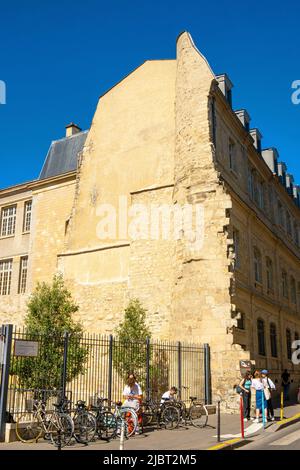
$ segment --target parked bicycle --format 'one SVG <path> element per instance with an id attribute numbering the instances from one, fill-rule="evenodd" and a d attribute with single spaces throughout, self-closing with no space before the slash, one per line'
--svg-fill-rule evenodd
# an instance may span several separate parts
<path id="1" fill-rule="evenodd" d="M 96 431 L 99 438 L 108 441 L 116 437 L 117 433 L 117 419 L 115 416 L 104 403 L 109 401 L 107 400 L 109 399 L 100 397 L 96 394 L 93 398 L 92 405 L 91 403 L 90 408 L 94 415 L 96 422 Z"/>
<path id="2" fill-rule="evenodd" d="M 113 402 L 114 410 L 114 415 L 116 419 L 117 425 L 117 435 L 120 435 L 121 431 L 122 423 L 124 420 L 125 424 L 125 437 L 128 438 L 132 436 L 137 431 L 138 423 L 138 416 L 135 410 L 131 407 L 122 406 L 122 402 Z"/>
<path id="3" fill-rule="evenodd" d="M 197 396 L 190 396 L 188 406 L 185 401 L 181 400 L 177 400 L 173 402 L 175 406 L 177 406 L 179 410 L 180 414 L 180 419 L 185 425 L 189 424 L 194 426 L 198 428 L 202 428 L 207 425 L 208 417 L 208 411 L 204 403 L 198 400 Z M 180 390 L 189 390 L 189 387 L 183 386 Z"/>
<path id="4" fill-rule="evenodd" d="M 74 424 L 72 418 L 66 413 L 61 411 L 61 404 L 54 404 L 55 409 L 51 411 L 46 411 L 46 402 L 41 400 L 31 400 L 31 404 L 26 412 L 20 415 L 16 423 L 16 434 L 19 440 L 26 443 L 30 443 L 37 442 L 42 435 L 50 437 L 52 444 L 58 447 L 62 447 L 68 445 L 72 438 L 74 430 Z"/>
<path id="5" fill-rule="evenodd" d="M 168 402 L 166 401 L 162 403 L 151 398 L 149 398 L 142 403 L 142 409 L 143 427 L 149 426 L 152 423 L 156 423 L 158 427 L 164 427 L 167 429 L 173 429 L 177 428 L 180 420 L 180 413 L 178 407 L 173 404 L 173 402 Z"/>

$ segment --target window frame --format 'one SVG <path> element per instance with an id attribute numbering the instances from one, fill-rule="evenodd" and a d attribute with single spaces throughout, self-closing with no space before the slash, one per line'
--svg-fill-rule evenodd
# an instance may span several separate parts
<path id="1" fill-rule="evenodd" d="M 11 237 L 15 236 L 16 227 L 17 209 L 17 204 L 10 204 L 10 205 L 2 207 L 1 210 L 0 231 L 0 237 L 2 238 Z M 12 214 L 4 215 L 4 211 L 8 211 L 12 208 L 13 212 Z M 5 231 L 4 228 L 4 221 L 6 221 L 5 227 Z M 11 227 L 11 229 L 9 232 L 9 227 Z"/>

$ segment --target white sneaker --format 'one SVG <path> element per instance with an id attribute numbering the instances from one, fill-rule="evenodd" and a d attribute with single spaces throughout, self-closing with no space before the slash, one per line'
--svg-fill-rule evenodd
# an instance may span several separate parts
<path id="1" fill-rule="evenodd" d="M 261 421 L 257 418 L 255 418 L 253 422 L 255 423 L 259 423 Z"/>
<path id="2" fill-rule="evenodd" d="M 249 420 L 246 418 L 244 418 L 244 422 L 247 422 Z"/>
<path id="3" fill-rule="evenodd" d="M 270 418 L 271 421 L 275 421 L 275 418 L 273 417 Z"/>

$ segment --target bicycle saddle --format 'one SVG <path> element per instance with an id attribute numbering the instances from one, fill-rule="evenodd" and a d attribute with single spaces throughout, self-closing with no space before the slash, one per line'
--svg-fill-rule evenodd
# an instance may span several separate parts
<path id="1" fill-rule="evenodd" d="M 198 399 L 196 398 L 198 397 L 191 396 L 188 398 L 193 401 Z"/>

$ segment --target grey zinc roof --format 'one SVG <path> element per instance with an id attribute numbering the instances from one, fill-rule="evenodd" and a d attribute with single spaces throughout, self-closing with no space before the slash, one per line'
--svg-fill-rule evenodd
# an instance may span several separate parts
<path id="1" fill-rule="evenodd" d="M 39 177 L 40 180 L 50 177 L 56 176 L 67 172 L 76 170 L 77 166 L 77 160 L 78 152 L 82 151 L 87 135 L 88 131 L 83 131 L 66 138 L 52 142 L 43 165 L 43 167 Z"/>

